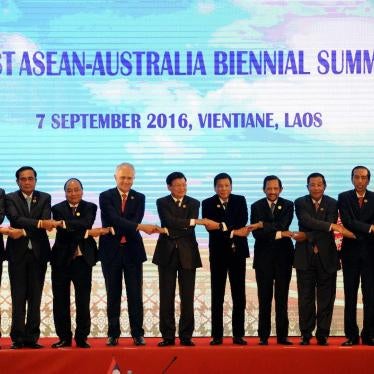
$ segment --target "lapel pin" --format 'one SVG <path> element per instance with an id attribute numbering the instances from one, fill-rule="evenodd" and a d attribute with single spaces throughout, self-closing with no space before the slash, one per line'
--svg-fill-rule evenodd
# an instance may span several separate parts
<path id="1" fill-rule="evenodd" d="M 369 201 L 366 199 L 364 199 L 363 202 L 366 203 Z"/>
<path id="2" fill-rule="evenodd" d="M 186 208 L 186 205 L 184 204 L 181 206 L 184 208 Z"/>
<path id="3" fill-rule="evenodd" d="M 223 207 L 219 204 L 217 204 L 217 208 L 221 208 Z"/>
<path id="4" fill-rule="evenodd" d="M 80 216 L 80 212 L 76 212 L 76 214 L 75 215 L 79 217 Z"/>
<path id="5" fill-rule="evenodd" d="M 277 208 L 279 209 L 277 210 L 281 210 L 282 208 L 282 206 L 280 204 Z"/>
<path id="6" fill-rule="evenodd" d="M 133 200 L 134 198 L 134 196 L 131 196 L 130 199 Z"/>
<path id="7" fill-rule="evenodd" d="M 36 204 L 34 203 L 36 203 L 36 199 L 34 198 L 32 201 L 32 203 Z"/>
<path id="8" fill-rule="evenodd" d="M 323 211 L 324 211 L 324 208 L 323 207 L 318 210 Z"/>

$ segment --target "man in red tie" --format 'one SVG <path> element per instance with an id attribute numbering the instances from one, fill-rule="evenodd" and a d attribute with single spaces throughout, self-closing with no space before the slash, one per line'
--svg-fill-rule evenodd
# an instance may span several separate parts
<path id="1" fill-rule="evenodd" d="M 341 256 L 342 260 L 345 300 L 344 319 L 344 328 L 347 339 L 342 346 L 350 346 L 359 344 L 359 330 L 357 322 L 357 302 L 358 290 L 360 282 L 362 291 L 364 308 L 363 313 L 363 327 L 361 331 L 361 336 L 362 344 L 374 346 L 374 242 L 374 193 L 368 190 L 367 187 L 370 181 L 370 170 L 364 166 L 355 166 L 351 173 L 351 179 L 354 189 L 340 194 L 338 200 L 340 214 L 342 223 L 351 231 L 355 234 L 355 238 L 344 238 L 342 244 Z"/>
<path id="2" fill-rule="evenodd" d="M 104 276 L 107 294 L 108 338 L 107 345 L 116 347 L 121 332 L 120 321 L 122 286 L 122 277 L 124 277 L 128 304 L 128 310 L 131 334 L 135 345 L 145 345 L 143 325 L 143 300 L 142 295 L 143 273 L 143 262 L 147 259 L 143 242 L 140 231 L 150 234 L 156 231 L 156 225 L 141 224 L 145 209 L 145 196 L 131 188 L 135 178 L 135 170 L 132 164 L 123 163 L 117 166 L 114 177 L 116 182 L 116 187 L 101 193 L 99 199 L 103 227 L 113 227 L 113 235 L 100 236 L 99 247 L 99 258 L 101 262 Z"/>

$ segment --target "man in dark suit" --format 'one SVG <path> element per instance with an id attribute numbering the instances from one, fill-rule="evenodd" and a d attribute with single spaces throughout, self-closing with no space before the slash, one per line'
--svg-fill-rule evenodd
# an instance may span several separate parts
<path id="1" fill-rule="evenodd" d="M 8 228 L 6 228 L 0 227 L 0 285 L 1 287 L 2 270 L 2 266 L 4 258 L 5 253 L 4 251 L 4 247 L 3 234 L 7 235 L 9 231 Z M 0 188 L 0 225 L 2 224 L 5 217 L 5 192 L 4 190 Z M 1 313 L 0 315 L 0 325 L 1 323 Z M 0 338 L 1 336 L 1 330 L 0 332 Z"/>
<path id="2" fill-rule="evenodd" d="M 293 218 L 294 205 L 291 201 L 284 199 L 279 196 L 282 191 L 282 182 L 277 176 L 271 175 L 266 177 L 263 182 L 263 190 L 267 197 L 252 204 L 251 209 L 251 224 L 260 223 L 260 227 L 252 233 L 255 239 L 253 266 L 255 270 L 258 293 L 259 308 L 258 327 L 258 333 L 260 340 L 260 345 L 267 345 L 271 330 L 271 308 L 274 290 L 277 344 L 288 345 L 293 344 L 288 339 L 288 300 L 289 286 L 291 278 L 294 253 L 294 247 L 291 238 L 293 233 L 288 230 Z"/>
<path id="3" fill-rule="evenodd" d="M 374 193 L 366 189 L 370 181 L 370 170 L 364 166 L 355 166 L 351 173 L 351 180 L 355 189 L 339 194 L 338 203 L 342 223 L 349 230 L 353 232 L 356 238 L 343 238 L 341 253 L 343 272 L 345 301 L 344 318 L 344 326 L 347 339 L 343 344 L 345 346 L 350 346 L 359 344 L 359 330 L 357 322 L 357 300 L 359 284 L 361 279 L 361 285 L 363 300 L 363 327 L 361 333 L 362 344 L 373 346 L 374 342 L 374 238 Z"/>
<path id="4" fill-rule="evenodd" d="M 122 276 L 124 277 L 128 304 L 128 310 L 131 333 L 135 346 L 145 345 L 143 325 L 143 300 L 142 296 L 143 274 L 143 262 L 147 259 L 142 238 L 139 231 L 143 231 L 149 234 L 155 232 L 155 225 L 140 224 L 144 216 L 145 204 L 145 196 L 131 188 L 135 177 L 135 170 L 132 164 L 123 163 L 117 166 L 114 176 L 117 186 L 101 193 L 99 199 L 103 227 L 112 227 L 114 235 L 101 236 L 99 242 L 99 258 L 101 262 L 104 276 L 107 294 L 108 337 L 107 346 L 114 346 L 118 344 L 118 339 L 121 333 L 120 326 L 121 297 L 122 293 Z"/>
<path id="5" fill-rule="evenodd" d="M 160 329 L 163 339 L 158 345 L 162 347 L 174 345 L 176 329 L 175 320 L 175 299 L 176 279 L 178 275 L 179 288 L 181 303 L 181 311 L 179 323 L 179 336 L 181 345 L 188 346 L 194 345 L 191 339 L 194 329 L 194 295 L 196 268 L 202 266 L 194 229 L 196 224 L 205 224 L 205 220 L 198 219 L 200 202 L 186 195 L 187 189 L 186 178 L 182 172 L 174 172 L 166 177 L 167 188 L 172 194 L 157 200 L 157 208 L 162 226 L 153 257 L 153 263 L 158 264 L 160 299 Z"/>
<path id="6" fill-rule="evenodd" d="M 221 345 L 223 336 L 223 307 L 227 274 L 229 278 L 233 303 L 232 320 L 233 343 L 240 345 L 248 344 L 243 338 L 245 334 L 245 314 L 246 300 L 245 287 L 246 259 L 250 255 L 246 235 L 250 234 L 248 229 L 243 237 L 237 235 L 243 227 L 247 224 L 248 218 L 247 204 L 244 196 L 232 194 L 232 177 L 226 173 L 220 173 L 214 177 L 214 187 L 216 195 L 202 201 L 202 217 L 214 221 L 216 225 L 206 225 L 209 232 L 209 254 L 211 277 L 211 290 L 212 340 L 209 345 Z"/>
<path id="7" fill-rule="evenodd" d="M 336 200 L 324 194 L 326 183 L 324 176 L 319 173 L 311 173 L 307 179 L 308 195 L 298 198 L 295 202 L 295 210 L 298 221 L 300 233 L 293 236 L 296 240 L 294 265 L 297 271 L 297 278 L 299 313 L 299 325 L 302 337 L 300 345 L 309 345 L 314 329 L 317 324 L 316 336 L 318 345 L 326 346 L 329 335 L 336 292 L 336 279 L 339 262 L 337 249 L 334 236 L 334 230 L 344 234 L 344 228 L 336 224 L 338 217 L 338 212 Z"/>
<path id="8" fill-rule="evenodd" d="M 96 264 L 97 254 L 97 246 L 93 237 L 109 233 L 109 229 L 97 228 L 91 229 L 95 220 L 97 208 L 95 204 L 82 200 L 83 192 L 83 186 L 77 178 L 71 178 L 64 185 L 66 200 L 57 204 L 52 207 L 53 218 L 59 222 L 55 242 L 52 248 L 51 260 L 52 272 L 53 312 L 56 332 L 60 340 L 52 345 L 53 348 L 71 347 L 72 341 L 70 306 L 70 289 L 72 281 L 75 289 L 76 319 L 75 339 L 77 347 L 84 348 L 91 348 L 86 339 L 90 332 L 91 319 L 90 312 L 90 299 L 92 276 L 92 267 Z"/>
<path id="9" fill-rule="evenodd" d="M 12 322 L 10 335 L 13 342 L 11 348 L 16 349 L 24 347 L 35 348 L 43 347 L 37 343 L 40 333 L 40 307 L 46 269 L 50 254 L 50 245 L 46 231 L 55 228 L 55 222 L 50 220 L 51 210 L 51 198 L 49 194 L 35 190 L 37 174 L 33 167 L 25 166 L 16 171 L 16 181 L 20 189 L 15 192 L 6 195 L 6 214 L 12 227 L 21 235 L 17 238 L 7 237 L 6 252 L 9 263 L 9 270 L 12 304 Z M 24 318 L 27 310 L 26 323 Z"/>

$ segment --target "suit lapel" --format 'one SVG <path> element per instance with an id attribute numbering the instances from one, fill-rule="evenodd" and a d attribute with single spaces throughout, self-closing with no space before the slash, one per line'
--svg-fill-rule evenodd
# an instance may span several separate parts
<path id="1" fill-rule="evenodd" d="M 273 218 L 278 217 L 281 212 L 283 208 L 283 204 L 281 198 L 278 197 L 278 199 L 274 209 Z M 270 211 L 272 210 L 269 207 Z"/>
<path id="2" fill-rule="evenodd" d="M 272 214 L 271 209 L 269 206 L 267 199 L 268 198 L 264 198 L 262 201 L 262 207 L 263 211 L 266 216 L 266 220 L 271 221 L 273 221 L 274 217 L 276 213 L 276 209 L 274 210 L 274 214 Z"/>
<path id="3" fill-rule="evenodd" d="M 359 217 L 361 214 L 361 208 L 360 208 L 356 192 L 354 191 L 356 190 L 352 190 L 349 195 L 349 198 L 351 202 L 351 204 L 350 204 L 353 208 L 355 215 Z M 366 196 L 365 197 L 366 199 Z M 365 206 L 365 203 L 364 204 Z"/>
<path id="4" fill-rule="evenodd" d="M 21 191 L 19 189 L 18 193 L 19 201 L 19 205 L 20 207 L 23 211 L 23 215 L 27 217 L 31 216 L 30 215 L 30 211 L 29 213 L 27 202 L 23 195 Z"/>
<path id="5" fill-rule="evenodd" d="M 38 191 L 34 191 L 32 197 L 30 211 L 30 216 L 32 216 L 34 212 L 36 207 L 37 207 L 40 197 L 40 195 Z M 26 204 L 27 206 L 27 203 Z"/>

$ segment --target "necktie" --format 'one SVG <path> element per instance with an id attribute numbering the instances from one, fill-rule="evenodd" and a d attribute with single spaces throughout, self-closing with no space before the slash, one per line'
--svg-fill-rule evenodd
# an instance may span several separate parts
<path id="1" fill-rule="evenodd" d="M 320 205 L 319 202 L 316 202 L 314 203 L 315 211 L 318 212 L 319 206 Z M 317 254 L 319 251 L 317 246 L 315 245 L 314 244 L 313 250 L 314 254 Z"/>
<path id="2" fill-rule="evenodd" d="M 358 199 L 359 206 L 361 209 L 363 204 L 364 198 L 363 196 L 359 196 Z"/>
<path id="3" fill-rule="evenodd" d="M 122 194 L 121 212 L 123 215 L 125 208 L 127 199 L 127 195 L 126 194 Z M 120 242 L 120 244 L 122 244 L 126 243 L 126 239 L 125 236 L 122 236 Z"/>
<path id="4" fill-rule="evenodd" d="M 75 248 L 72 258 L 72 260 L 76 259 L 78 256 L 82 256 L 82 253 L 80 252 L 79 245 Z M 77 206 L 71 206 L 71 211 L 73 216 L 75 216 L 75 214 L 77 210 Z"/>
<path id="5" fill-rule="evenodd" d="M 176 204 L 179 208 L 181 205 L 181 200 L 176 200 Z"/>
<path id="6" fill-rule="evenodd" d="M 224 203 L 223 201 L 223 207 L 225 211 L 227 208 L 228 203 L 226 200 Z"/>
<path id="7" fill-rule="evenodd" d="M 26 199 L 27 204 L 28 208 L 29 213 L 31 210 L 31 202 L 32 198 L 31 196 L 27 196 Z M 30 238 L 28 241 L 28 247 L 31 251 L 32 247 L 32 244 Z"/>
<path id="8" fill-rule="evenodd" d="M 127 199 L 127 195 L 125 194 L 120 195 L 122 196 L 121 211 L 121 213 L 123 213 L 125 209 Z"/>
<path id="9" fill-rule="evenodd" d="M 28 208 L 29 213 L 31 209 L 31 198 L 32 200 L 31 196 L 27 196 L 26 199 L 27 204 Z"/>
<path id="10" fill-rule="evenodd" d="M 276 204 L 275 206 L 275 203 L 271 203 L 271 210 L 272 214 L 274 214 L 275 208 Z"/>

